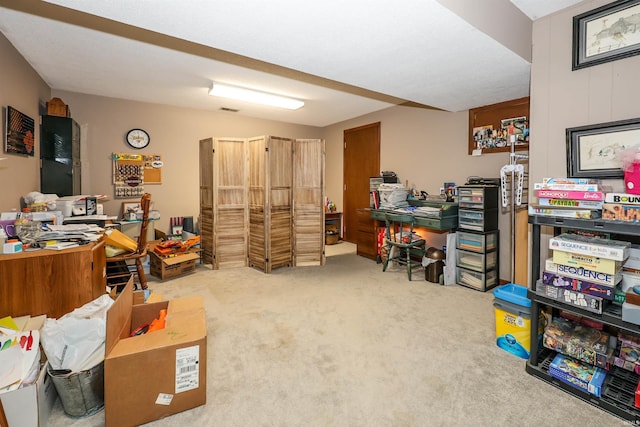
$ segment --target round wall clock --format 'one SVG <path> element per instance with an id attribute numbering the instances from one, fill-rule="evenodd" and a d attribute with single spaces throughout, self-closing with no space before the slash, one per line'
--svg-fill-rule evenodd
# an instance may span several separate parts
<path id="1" fill-rule="evenodd" d="M 127 132 L 125 139 L 128 145 L 136 149 L 140 149 L 144 148 L 148 146 L 150 142 L 150 136 L 145 130 L 141 129 L 132 129 Z"/>

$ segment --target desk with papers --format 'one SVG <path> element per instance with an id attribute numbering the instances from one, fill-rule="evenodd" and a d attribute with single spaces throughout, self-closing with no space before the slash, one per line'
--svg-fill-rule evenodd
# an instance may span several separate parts
<path id="1" fill-rule="evenodd" d="M 371 209 L 371 215 L 372 219 L 384 221 L 386 212 L 397 213 L 410 214 L 414 216 L 414 226 L 437 230 L 449 230 L 456 229 L 458 225 L 458 204 L 455 202 L 449 202 L 437 200 L 429 200 L 409 199 L 407 207 L 388 207 L 384 209 Z"/>
<path id="2" fill-rule="evenodd" d="M 43 249 L 0 256 L 0 318 L 7 316 L 38 315 L 45 314 L 49 317 L 57 318 L 93 300 L 106 292 L 106 279 L 105 272 L 106 258 L 103 240 L 98 240 L 62 250 L 49 250 Z"/>

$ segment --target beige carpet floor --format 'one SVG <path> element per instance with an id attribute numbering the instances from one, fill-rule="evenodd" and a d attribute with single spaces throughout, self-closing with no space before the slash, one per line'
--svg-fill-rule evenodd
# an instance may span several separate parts
<path id="1" fill-rule="evenodd" d="M 154 426 L 599 426 L 621 426 L 629 424 L 527 374 L 524 361 L 495 346 L 495 321 L 492 293 L 483 293 L 458 286 L 442 286 L 425 281 L 420 271 L 408 282 L 404 268 L 392 268 L 383 274 L 381 265 L 356 255 L 351 244 L 345 243 L 328 247 L 326 266 L 281 268 L 268 275 L 249 267 L 214 271 L 202 266 L 193 274 L 169 281 L 151 283 L 151 289 L 168 299 L 193 294 L 204 295 L 207 311 L 208 339 L 207 405 L 147 424 Z M 58 402 L 48 426 L 100 426 L 104 424 L 104 411 L 87 418 L 75 419 L 66 416 Z"/>

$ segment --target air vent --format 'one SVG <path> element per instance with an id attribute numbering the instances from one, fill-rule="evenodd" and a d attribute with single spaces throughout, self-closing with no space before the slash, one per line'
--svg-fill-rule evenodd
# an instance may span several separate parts
<path id="1" fill-rule="evenodd" d="M 240 110 L 231 108 L 225 107 L 224 107 L 219 108 L 223 111 L 232 112 L 237 113 L 235 112 L 240 112 L 238 111 Z"/>

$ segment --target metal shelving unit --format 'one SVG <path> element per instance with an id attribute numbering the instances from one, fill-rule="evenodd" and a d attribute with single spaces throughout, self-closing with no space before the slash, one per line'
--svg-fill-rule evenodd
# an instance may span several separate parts
<path id="1" fill-rule="evenodd" d="M 531 301 L 531 318 L 537 320 L 542 306 L 565 310 L 621 329 L 640 336 L 640 326 L 623 321 L 621 317 L 621 306 L 609 305 L 602 314 L 593 313 L 537 294 L 536 288 L 540 275 L 540 260 L 541 246 L 540 241 L 541 227 L 546 226 L 553 227 L 555 235 L 559 234 L 561 228 L 569 228 L 610 233 L 618 235 L 640 237 L 640 227 L 634 224 L 595 220 L 586 220 L 530 215 L 528 221 L 532 226 L 532 256 L 531 277 L 532 289 L 527 293 Z M 539 351 L 533 351 L 538 340 L 538 323 L 531 321 L 531 334 L 532 352 L 526 364 L 526 372 L 614 415 L 638 425 L 640 421 L 640 409 L 634 407 L 634 395 L 640 376 L 632 372 L 613 366 L 609 371 L 603 387 L 602 397 L 598 397 L 564 383 L 550 376 L 548 372 L 549 365 L 557 353 L 551 350 L 544 348 Z"/>

